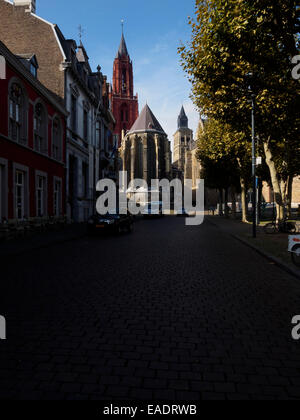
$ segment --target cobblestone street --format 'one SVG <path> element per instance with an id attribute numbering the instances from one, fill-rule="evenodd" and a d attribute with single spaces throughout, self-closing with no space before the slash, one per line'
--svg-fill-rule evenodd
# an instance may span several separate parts
<path id="1" fill-rule="evenodd" d="M 167 400 L 188 401 L 204 399 L 300 399 L 300 343 L 291 339 L 291 318 L 300 312 L 300 286 L 299 281 L 209 223 L 196 227 L 186 227 L 182 218 L 166 217 L 158 220 L 144 220 L 136 222 L 134 234 L 99 238 L 83 238 L 37 250 L 28 251 L 22 255 L 3 258 L 1 262 L 0 301 L 0 312 L 7 320 L 7 341 L 0 341 L 0 399 L 22 399 Z"/>

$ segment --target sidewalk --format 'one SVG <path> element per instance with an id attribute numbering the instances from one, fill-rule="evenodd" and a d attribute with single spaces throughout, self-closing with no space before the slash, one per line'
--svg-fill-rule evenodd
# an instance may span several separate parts
<path id="1" fill-rule="evenodd" d="M 243 223 L 238 220 L 227 219 L 223 217 L 215 216 L 206 216 L 206 220 L 213 224 L 223 231 L 240 241 L 249 246 L 256 251 L 290 273 L 300 278 L 300 270 L 292 263 L 290 254 L 287 250 L 288 246 L 288 234 L 282 234 L 266 235 L 262 227 L 257 227 L 257 237 L 255 240 L 252 236 L 252 225 Z"/>
<path id="2" fill-rule="evenodd" d="M 15 256 L 29 252 L 36 249 L 48 247 L 53 245 L 71 241 L 78 239 L 85 236 L 86 232 L 86 224 L 73 224 L 66 226 L 63 230 L 57 231 L 51 231 L 33 234 L 29 236 L 22 238 L 4 241 L 0 241 L 0 259 L 11 256 Z"/>

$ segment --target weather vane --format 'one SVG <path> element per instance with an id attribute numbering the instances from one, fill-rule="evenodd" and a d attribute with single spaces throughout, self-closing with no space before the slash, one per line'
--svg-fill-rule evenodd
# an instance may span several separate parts
<path id="1" fill-rule="evenodd" d="M 82 42 L 83 34 L 84 34 L 84 30 L 81 24 L 80 24 L 78 28 L 79 34 L 80 43 Z"/>
<path id="2" fill-rule="evenodd" d="M 122 19 L 121 22 L 122 30 L 122 34 L 124 31 L 124 19 Z"/>

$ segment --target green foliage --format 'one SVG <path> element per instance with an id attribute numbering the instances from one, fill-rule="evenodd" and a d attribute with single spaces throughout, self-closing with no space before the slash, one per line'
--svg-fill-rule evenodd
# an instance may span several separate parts
<path id="1" fill-rule="evenodd" d="M 224 189 L 230 186 L 235 186 L 236 189 L 239 189 L 239 180 L 241 176 L 245 179 L 249 179 L 251 172 L 251 166 L 249 165 L 251 153 L 250 145 L 245 141 L 243 133 L 234 132 L 229 125 L 220 123 L 212 119 L 205 122 L 205 128 L 198 141 L 198 148 L 197 157 L 202 163 L 203 171 L 202 175 L 205 180 L 207 186 L 213 188 Z"/>
<path id="2" fill-rule="evenodd" d="M 291 75 L 292 67 L 291 58 L 299 52 L 299 9 L 296 4 L 298 0 L 196 0 L 196 19 L 190 21 L 192 29 L 192 38 L 190 44 L 179 49 L 183 67 L 188 74 L 193 87 L 192 96 L 195 104 L 208 119 L 226 127 L 226 133 L 222 133 L 221 148 L 211 152 L 211 156 L 218 162 L 217 155 L 231 159 L 232 154 L 239 158 L 243 166 L 248 166 L 249 153 L 249 144 L 251 140 L 251 107 L 246 76 L 249 72 L 255 74 L 254 87 L 256 98 L 256 127 L 262 152 L 264 143 L 268 143 L 276 168 L 278 177 L 283 179 L 290 175 L 300 174 L 299 132 L 300 122 L 299 82 L 293 79 Z M 201 152 L 198 156 L 208 157 Z M 208 134 L 204 140 L 208 142 Z"/>

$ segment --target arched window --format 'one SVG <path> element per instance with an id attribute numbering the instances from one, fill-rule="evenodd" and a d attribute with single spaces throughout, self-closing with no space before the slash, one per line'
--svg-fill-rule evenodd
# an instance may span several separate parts
<path id="1" fill-rule="evenodd" d="M 19 84 L 14 82 L 11 86 L 9 92 L 9 137 L 13 140 L 21 144 L 27 144 L 27 102 L 22 88 Z"/>
<path id="2" fill-rule="evenodd" d="M 60 120 L 56 117 L 53 119 L 52 138 L 52 157 L 57 160 L 62 160 L 62 132 Z"/>
<path id="3" fill-rule="evenodd" d="M 122 71 L 122 92 L 125 93 L 127 92 L 127 75 L 125 67 Z"/>
<path id="4" fill-rule="evenodd" d="M 46 153 L 48 152 L 47 141 L 47 115 L 45 110 L 42 104 L 41 103 L 37 103 L 35 107 L 34 118 L 34 144 L 35 150 L 41 153 Z"/>

